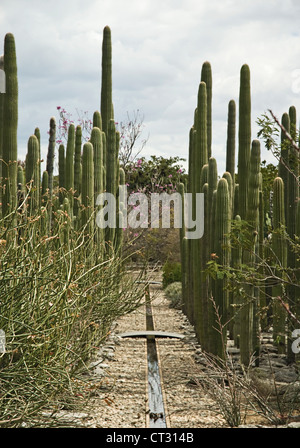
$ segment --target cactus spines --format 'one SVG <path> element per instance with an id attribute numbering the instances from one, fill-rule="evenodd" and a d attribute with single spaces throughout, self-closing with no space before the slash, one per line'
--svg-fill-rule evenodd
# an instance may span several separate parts
<path id="1" fill-rule="evenodd" d="M 250 70 L 248 65 L 244 64 L 241 69 L 240 74 L 239 110 L 238 148 L 238 171 L 239 193 L 239 214 L 242 220 L 246 219 L 247 208 L 248 188 L 249 176 L 251 141 L 251 103 L 250 80 Z"/>
<path id="2" fill-rule="evenodd" d="M 4 190 L 2 200 L 2 213 L 4 217 L 11 211 L 15 209 L 17 205 L 17 136 L 18 114 L 18 88 L 17 67 L 15 42 L 13 34 L 9 33 L 5 35 L 4 46 L 4 69 L 6 81 L 6 88 L 3 100 L 3 137 L 2 144 L 3 152 L 2 156 L 3 158 L 2 171 Z"/>
<path id="3" fill-rule="evenodd" d="M 106 26 L 103 31 L 102 54 L 102 72 L 101 95 L 101 113 L 103 130 L 108 137 L 109 125 L 110 121 L 113 117 L 112 98 L 112 51 L 111 36 L 111 32 L 110 27 Z"/>

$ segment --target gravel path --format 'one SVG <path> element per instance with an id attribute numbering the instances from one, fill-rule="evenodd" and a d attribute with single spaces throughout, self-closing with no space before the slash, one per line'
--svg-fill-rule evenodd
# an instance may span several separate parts
<path id="1" fill-rule="evenodd" d="M 98 397 L 94 399 L 93 408 L 93 417 L 88 419 L 88 426 L 107 428 L 148 428 L 147 384 L 146 339 L 138 338 L 120 338 L 117 334 L 129 331 L 146 330 L 145 306 L 119 319 L 116 323 L 112 333 L 104 348 L 107 358 L 95 368 L 102 377 L 102 384 L 98 392 Z M 167 428 L 197 428 L 226 426 L 224 421 L 220 414 L 216 413 L 212 402 L 206 397 L 201 389 L 193 387 L 189 381 L 195 366 L 195 356 L 198 346 L 192 327 L 182 312 L 169 306 L 169 301 L 159 287 L 151 286 L 150 291 L 152 299 L 152 310 L 155 330 L 175 332 L 186 336 L 182 339 L 160 338 L 156 340 L 162 375 L 162 381 L 166 407 Z"/>

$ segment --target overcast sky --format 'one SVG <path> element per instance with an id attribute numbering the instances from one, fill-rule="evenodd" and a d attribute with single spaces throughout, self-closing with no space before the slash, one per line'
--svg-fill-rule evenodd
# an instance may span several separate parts
<path id="1" fill-rule="evenodd" d="M 108 24 L 112 32 L 113 56 L 113 99 L 116 121 L 125 120 L 127 112 L 132 115 L 137 109 L 144 117 L 144 137 L 150 137 L 141 155 L 181 156 L 187 159 L 189 131 L 193 121 L 202 64 L 207 60 L 211 63 L 213 76 L 213 128 L 212 151 L 218 162 L 219 173 L 225 170 L 226 127 L 228 103 L 232 98 L 238 103 L 240 67 L 246 62 L 250 67 L 252 98 L 252 138 L 256 137 L 256 119 L 270 107 L 279 117 L 293 104 L 299 111 L 300 87 L 300 1 L 296 0 L 133 0 L 50 0 L 0 0 L 0 28 L 3 41 L 7 32 L 14 33 L 16 43 L 19 84 L 19 157 L 24 158 L 28 138 L 38 126 L 41 132 L 43 156 L 47 153 L 49 120 L 52 115 L 58 119 L 57 106 L 61 106 L 71 113 L 76 124 L 77 111 L 88 111 L 89 116 L 100 109 L 101 53 L 103 28 Z M 272 161 L 268 154 L 262 150 L 262 158 Z"/>

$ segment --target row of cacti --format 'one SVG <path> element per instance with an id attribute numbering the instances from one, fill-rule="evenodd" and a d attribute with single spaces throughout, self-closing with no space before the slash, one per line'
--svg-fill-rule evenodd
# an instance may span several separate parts
<path id="1" fill-rule="evenodd" d="M 291 239 L 295 241 L 295 236 L 299 235 L 299 200 L 299 155 L 294 147 L 282 145 L 281 163 L 279 163 L 278 176 L 274 181 L 272 206 L 273 226 L 271 247 L 266 243 L 264 234 L 266 213 L 270 214 L 270 210 L 265 210 L 265 201 L 263 195 L 261 167 L 260 141 L 251 137 L 251 98 L 250 71 L 248 65 L 243 65 L 240 72 L 239 110 L 238 124 L 236 114 L 236 104 L 234 100 L 230 100 L 228 107 L 227 141 L 226 148 L 226 171 L 220 179 L 218 175 L 217 162 L 212 153 L 212 127 L 211 123 L 212 75 L 210 64 L 205 62 L 202 68 L 197 104 L 194 116 L 194 123 L 189 132 L 189 177 L 187 191 L 194 194 L 204 193 L 204 233 L 202 238 L 197 240 L 187 239 L 184 228 L 180 230 L 182 269 L 182 284 L 184 311 L 194 326 L 198 339 L 205 350 L 221 357 L 225 357 L 227 331 L 240 349 L 241 362 L 248 365 L 252 354 L 258 355 L 260 348 L 260 331 L 264 324 L 259 312 L 266 306 L 266 299 L 254 282 L 248 281 L 249 269 L 263 269 L 257 261 L 264 260 L 266 247 L 273 256 L 273 264 L 281 267 L 280 276 L 284 267 L 290 268 L 289 274 L 292 279 L 287 288 L 289 309 L 299 315 L 299 263 L 293 250 L 287 246 L 287 240 L 280 230 L 283 226 Z M 279 298 L 284 298 L 283 280 L 271 287 L 273 309 L 273 338 L 279 352 L 292 356 L 286 333 L 287 314 Z M 231 233 L 235 227 L 241 232 L 241 222 L 246 222 L 249 234 L 247 245 L 233 245 L 231 241 Z M 284 127 L 296 140 L 296 109 L 291 107 L 288 114 L 284 114 L 282 119 Z M 229 288 L 229 273 L 238 270 L 245 273 L 241 294 Z M 215 275 L 208 275 L 208 266 L 213 259 L 222 269 Z M 236 125 L 238 125 L 238 152 L 236 156 Z M 183 197 L 186 188 L 182 183 L 180 190 Z M 286 138 L 283 133 L 282 142 Z"/>
<path id="2" fill-rule="evenodd" d="M 6 76 L 6 93 L 0 95 L 0 130 L 1 188 L 1 214 L 7 221 L 9 216 L 13 221 L 19 217 L 41 215 L 49 221 L 42 220 L 42 228 L 45 233 L 51 232 L 54 213 L 67 217 L 68 225 L 77 230 L 84 229 L 87 236 L 93 235 L 98 254 L 103 252 L 106 247 L 120 249 L 122 233 L 109 228 L 106 232 L 95 225 L 98 195 L 106 191 L 117 195 L 117 186 L 121 177 L 118 158 L 119 138 L 113 115 L 112 94 L 111 37 L 110 27 L 105 27 L 103 34 L 101 102 L 100 107 L 101 111 L 95 111 L 93 117 L 93 126 L 89 141 L 82 144 L 82 127 L 69 124 L 66 147 L 60 143 L 58 150 L 58 189 L 55 184 L 54 165 L 56 146 L 56 121 L 54 117 L 50 119 L 48 147 L 45 172 L 41 173 L 41 149 L 39 127 L 29 136 L 25 164 L 25 168 L 18 164 L 17 137 L 18 115 L 18 85 L 16 53 L 14 36 L 10 33 L 5 36 L 3 66 Z"/>

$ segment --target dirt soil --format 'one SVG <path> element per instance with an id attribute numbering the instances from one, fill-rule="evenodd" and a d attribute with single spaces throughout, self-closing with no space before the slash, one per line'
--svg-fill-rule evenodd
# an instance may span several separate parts
<path id="1" fill-rule="evenodd" d="M 108 339 L 99 352 L 98 358 L 93 363 L 93 383 L 95 387 L 95 393 L 86 412 L 77 414 L 76 419 L 82 426 L 96 428 L 148 428 L 149 420 L 146 338 L 121 338 L 119 334 L 130 331 L 141 331 L 146 330 L 146 310 L 143 306 L 135 311 L 117 320 L 114 325 Z M 156 338 L 157 349 L 161 370 L 162 384 L 165 403 L 167 428 L 216 428 L 229 427 L 222 415 L 216 402 L 212 400 L 205 390 L 194 383 L 194 378 L 205 373 L 205 367 L 199 361 L 200 347 L 195 336 L 194 330 L 181 310 L 170 307 L 170 301 L 166 297 L 160 285 L 151 285 L 150 294 L 152 301 L 152 310 L 155 330 L 184 334 L 184 339 L 164 338 Z M 266 425 L 266 421 L 254 416 L 248 419 L 247 424 L 256 427 Z M 153 279 L 157 281 L 162 280 L 158 272 Z M 298 428 L 300 424 L 294 423 Z"/>

